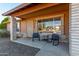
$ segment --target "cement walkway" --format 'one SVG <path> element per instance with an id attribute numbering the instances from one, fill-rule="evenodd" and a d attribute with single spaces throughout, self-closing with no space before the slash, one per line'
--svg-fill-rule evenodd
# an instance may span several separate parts
<path id="1" fill-rule="evenodd" d="M 31 40 L 27 38 L 26 40 L 26 38 L 22 39 L 24 38 L 13 41 L 19 43 L 26 45 L 38 48 L 41 50 L 35 55 L 38 56 L 68 56 L 69 55 L 68 52 L 68 44 L 61 44 L 57 46 L 53 46 L 52 43 L 48 43 L 44 41 L 36 41 L 32 42 Z"/>

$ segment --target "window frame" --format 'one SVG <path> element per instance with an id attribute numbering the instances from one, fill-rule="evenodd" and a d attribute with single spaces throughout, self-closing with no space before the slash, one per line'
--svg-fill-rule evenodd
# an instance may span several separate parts
<path id="1" fill-rule="evenodd" d="M 37 32 L 39 32 L 38 27 L 38 21 L 46 19 L 51 19 L 56 17 L 60 17 L 61 19 L 61 23 L 62 27 L 61 34 L 64 34 L 65 29 L 64 28 L 64 14 L 58 14 L 60 15 L 55 15 L 51 16 L 41 17 L 37 19 Z"/>

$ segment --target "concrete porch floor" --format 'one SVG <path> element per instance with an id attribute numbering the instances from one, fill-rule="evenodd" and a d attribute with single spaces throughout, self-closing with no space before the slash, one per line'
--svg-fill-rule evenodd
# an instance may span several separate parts
<path id="1" fill-rule="evenodd" d="M 31 46 L 37 48 L 41 49 L 40 50 L 36 55 L 37 56 L 69 56 L 68 48 L 68 44 L 66 43 L 59 44 L 58 46 L 53 46 L 52 43 L 49 43 L 45 41 L 37 41 L 39 40 L 32 41 L 31 39 L 27 38 L 20 38 L 16 40 L 13 41 L 19 43 L 29 46 Z"/>

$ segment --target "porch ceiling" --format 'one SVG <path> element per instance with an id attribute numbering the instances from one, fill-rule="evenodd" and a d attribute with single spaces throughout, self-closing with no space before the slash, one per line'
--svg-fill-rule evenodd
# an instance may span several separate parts
<path id="1" fill-rule="evenodd" d="M 7 11 L 11 13 L 7 14 L 5 13 L 2 15 L 4 15 L 8 16 L 6 15 L 12 16 L 19 17 L 23 15 L 29 14 L 37 11 L 40 10 L 53 6 L 58 5 L 58 3 L 33 3 L 29 4 L 29 5 L 22 8 L 14 11 L 13 12 Z M 27 4 L 26 3 L 26 5 L 27 5 Z"/>
<path id="2" fill-rule="evenodd" d="M 35 5 L 28 8 L 27 8 L 20 10 L 19 11 L 12 14 L 10 15 L 14 16 L 21 17 L 19 16 L 30 14 L 37 11 L 47 8 L 53 6 L 58 5 L 58 3 L 53 4 L 55 3 L 38 3 L 40 4 L 35 4 Z"/>
<path id="3" fill-rule="evenodd" d="M 36 11 L 28 14 L 24 14 L 17 17 L 24 18 L 30 18 L 28 19 L 32 18 L 36 18 L 40 17 L 41 18 L 42 17 L 51 15 L 59 13 L 61 14 L 66 11 L 69 11 L 69 4 L 57 4 L 52 7 L 53 6 L 51 6 L 47 8 Z"/>

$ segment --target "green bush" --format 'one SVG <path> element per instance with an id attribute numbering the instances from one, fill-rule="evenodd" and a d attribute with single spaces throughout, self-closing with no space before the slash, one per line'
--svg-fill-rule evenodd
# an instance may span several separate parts
<path id="1" fill-rule="evenodd" d="M 0 27 L 0 29 L 6 29 L 6 24 L 2 24 L 1 22 Z"/>
<path id="2" fill-rule="evenodd" d="M 1 22 L 0 25 L 0 29 L 6 29 L 7 25 L 7 22 L 9 22 L 9 17 L 5 17 Z"/>
<path id="3" fill-rule="evenodd" d="M 10 32 L 5 30 L 0 30 L 0 37 L 10 37 Z"/>

